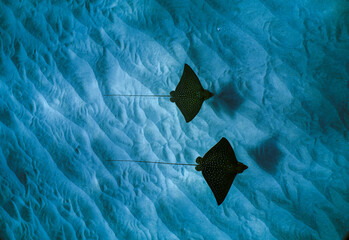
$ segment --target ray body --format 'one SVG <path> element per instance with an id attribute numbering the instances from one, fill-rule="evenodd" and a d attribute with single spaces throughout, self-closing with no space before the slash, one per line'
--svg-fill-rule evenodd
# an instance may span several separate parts
<path id="1" fill-rule="evenodd" d="M 203 88 L 198 78 L 194 72 L 189 66 L 190 65 L 185 64 L 182 76 L 179 83 L 174 91 L 170 92 L 171 98 L 171 102 L 175 102 L 184 117 L 186 122 L 190 122 L 199 112 L 204 101 L 208 99 L 214 95 L 207 90 Z"/>
<path id="2" fill-rule="evenodd" d="M 194 168 L 198 171 L 201 171 L 207 183 L 212 191 L 219 206 L 222 203 L 226 197 L 233 182 L 237 174 L 241 173 L 249 167 L 237 161 L 234 151 L 230 144 L 226 138 L 222 138 L 219 142 L 206 153 L 203 158 L 199 157 L 195 161 L 199 164 Z"/>
<path id="3" fill-rule="evenodd" d="M 133 94 L 104 94 L 104 96 L 111 97 L 170 97 L 171 102 L 175 102 L 184 117 L 186 122 L 190 122 L 199 112 L 204 101 L 208 99 L 214 95 L 207 90 L 203 88 L 198 78 L 194 72 L 189 66 L 190 65 L 185 64 L 182 76 L 179 83 L 176 88 L 175 91 L 171 91 L 170 95 L 155 95 Z"/>

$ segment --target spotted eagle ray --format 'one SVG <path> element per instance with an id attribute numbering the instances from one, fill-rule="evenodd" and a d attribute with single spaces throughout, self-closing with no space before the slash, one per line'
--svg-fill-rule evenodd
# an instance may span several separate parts
<path id="1" fill-rule="evenodd" d="M 175 163 L 159 162 L 140 161 L 134 160 L 106 160 L 108 161 L 112 161 L 150 163 L 162 164 L 179 165 L 186 165 L 195 166 L 196 171 L 201 171 L 203 176 L 210 188 L 213 193 L 218 205 L 219 205 L 224 201 L 237 174 L 241 173 L 249 167 L 237 161 L 234 151 L 227 139 L 223 137 L 222 139 L 205 154 L 204 157 L 197 157 L 196 162 L 198 164 Z"/>
<path id="2" fill-rule="evenodd" d="M 219 206 L 222 203 L 226 197 L 233 182 L 237 174 L 241 173 L 249 167 L 237 161 L 234 151 L 227 139 L 223 137 L 222 139 L 205 154 L 203 158 L 199 157 L 195 161 L 199 164 L 194 168 L 198 171 L 201 171 L 207 183 L 211 189 Z"/>
<path id="3" fill-rule="evenodd" d="M 103 96 L 120 96 L 143 97 L 170 97 L 170 101 L 175 103 L 184 117 L 187 123 L 194 119 L 194 118 L 199 112 L 204 101 L 208 99 L 214 95 L 210 92 L 204 89 L 201 84 L 197 76 L 194 72 L 189 65 L 185 64 L 182 76 L 175 90 L 170 92 L 170 95 L 131 95 L 109 94 Z"/>

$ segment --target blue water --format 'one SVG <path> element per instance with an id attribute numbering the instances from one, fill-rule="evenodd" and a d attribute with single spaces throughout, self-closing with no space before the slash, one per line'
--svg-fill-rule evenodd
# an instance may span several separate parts
<path id="1" fill-rule="evenodd" d="M 241 0 L 181 0 L 59 1 L 1 0 L 0 5 L 0 239 L 288 239 L 343 239 L 349 229 L 349 2 L 341 0 L 321 1 Z M 182 163 L 194 163 L 196 158 L 204 154 L 224 136 L 233 146 L 238 160 L 250 168 L 237 176 L 223 204 L 218 206 L 211 191 L 201 174 L 191 166 L 176 166 L 106 161 L 110 159 L 128 159 Z M 198 76 L 203 86 L 216 95 L 204 103 L 200 112 L 190 123 L 186 123 L 179 110 L 168 99 L 146 98 L 107 97 L 103 94 L 169 94 L 178 84 L 185 63 L 189 64 Z"/>

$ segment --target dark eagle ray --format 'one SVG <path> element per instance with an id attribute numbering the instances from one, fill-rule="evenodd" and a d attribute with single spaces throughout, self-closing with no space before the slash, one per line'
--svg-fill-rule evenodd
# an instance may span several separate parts
<path id="1" fill-rule="evenodd" d="M 208 99 L 214 95 L 207 90 L 203 88 L 198 78 L 194 72 L 189 66 L 190 65 L 185 64 L 182 76 L 179 83 L 176 88 L 175 91 L 171 91 L 170 96 L 171 94 L 171 102 L 175 102 L 177 106 L 185 118 L 186 122 L 190 122 L 198 113 L 204 101 Z"/>
<path id="2" fill-rule="evenodd" d="M 159 162 L 155 162 L 132 160 L 106 160 L 109 161 L 132 162 L 149 163 L 161 164 L 180 165 L 184 165 L 195 166 L 196 171 L 201 171 L 206 181 L 213 193 L 218 205 L 222 203 L 226 197 L 233 182 L 237 174 L 241 173 L 249 167 L 237 161 L 234 151 L 230 144 L 226 138 L 223 138 L 205 154 L 203 158 L 199 156 L 196 160 L 197 164 L 175 163 Z"/>
<path id="3" fill-rule="evenodd" d="M 170 97 L 171 102 L 175 103 L 181 112 L 187 122 L 190 122 L 199 112 L 204 101 L 208 99 L 214 95 L 207 90 L 203 88 L 198 78 L 194 72 L 189 65 L 185 64 L 182 76 L 175 90 L 170 92 L 170 95 L 131 95 L 111 94 L 103 95 L 106 96 L 119 96 L 142 97 Z"/>
<path id="4" fill-rule="evenodd" d="M 205 154 L 203 158 L 199 157 L 195 161 L 199 164 L 194 168 L 198 171 L 201 171 L 207 183 L 212 191 L 219 206 L 222 203 L 226 197 L 233 182 L 237 174 L 241 173 L 249 167 L 237 161 L 234 151 L 230 144 L 226 138 L 223 138 Z"/>

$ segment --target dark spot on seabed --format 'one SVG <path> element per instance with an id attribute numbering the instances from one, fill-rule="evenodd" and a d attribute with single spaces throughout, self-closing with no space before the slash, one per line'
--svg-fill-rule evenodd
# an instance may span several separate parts
<path id="1" fill-rule="evenodd" d="M 215 94 L 215 101 L 211 101 L 210 103 L 214 109 L 217 113 L 223 112 L 228 114 L 230 115 L 234 114 L 234 111 L 242 104 L 243 100 L 236 87 L 233 83 L 231 83 L 222 88 L 222 91 Z"/>
<path id="2" fill-rule="evenodd" d="M 279 148 L 277 144 L 277 140 L 274 138 L 270 138 L 265 141 L 259 146 L 249 151 L 250 155 L 250 156 L 254 158 L 256 162 L 262 169 L 271 174 L 275 174 L 277 170 L 277 167 L 283 155 L 282 151 Z"/>

